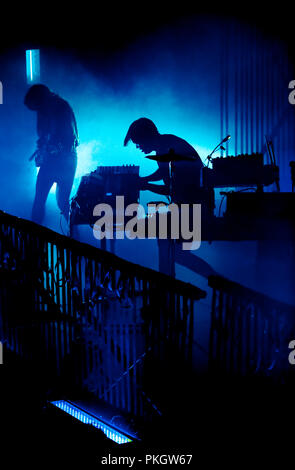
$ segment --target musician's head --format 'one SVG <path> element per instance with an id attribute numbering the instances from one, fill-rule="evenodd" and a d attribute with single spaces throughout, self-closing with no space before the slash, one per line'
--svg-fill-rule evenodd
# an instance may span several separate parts
<path id="1" fill-rule="evenodd" d="M 124 141 L 124 147 L 128 144 L 130 140 L 144 153 L 147 154 L 155 150 L 156 150 L 158 137 L 160 135 L 157 128 L 153 122 L 149 119 L 145 118 L 140 118 L 132 123 L 129 128 Z"/>
<path id="2" fill-rule="evenodd" d="M 42 84 L 36 84 L 32 86 L 31 86 L 27 92 L 25 96 L 24 102 L 25 106 L 29 108 L 30 110 L 37 111 L 47 104 L 50 97 L 52 93 L 51 92 L 47 86 Z"/>

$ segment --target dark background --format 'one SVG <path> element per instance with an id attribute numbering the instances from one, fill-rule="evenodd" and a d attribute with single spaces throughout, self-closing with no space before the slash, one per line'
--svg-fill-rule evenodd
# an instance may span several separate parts
<path id="1" fill-rule="evenodd" d="M 89 55 L 96 53 L 104 55 L 117 51 L 140 37 L 163 28 L 199 15 L 207 15 L 228 18 L 234 18 L 251 25 L 256 25 L 262 32 L 285 41 L 289 48 L 290 56 L 295 57 L 293 42 L 294 20 L 290 5 L 283 2 L 267 3 L 247 2 L 211 3 L 210 7 L 200 6 L 193 6 L 182 3 L 149 2 L 141 1 L 130 5 L 111 3 L 105 4 L 101 2 L 66 4 L 62 2 L 57 3 L 51 2 L 47 4 L 40 2 L 34 5 L 5 5 L 1 7 L 1 30 L 0 34 L 1 42 L 0 46 L 2 53 L 6 48 L 14 47 L 21 43 L 31 47 L 43 45 L 64 48 L 74 48 L 77 52 L 87 50 Z"/>

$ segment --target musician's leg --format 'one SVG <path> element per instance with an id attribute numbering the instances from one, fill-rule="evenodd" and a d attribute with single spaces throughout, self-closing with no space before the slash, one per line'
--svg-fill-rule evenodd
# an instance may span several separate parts
<path id="1" fill-rule="evenodd" d="M 65 179 L 63 182 L 57 183 L 56 196 L 58 206 L 62 214 L 68 222 L 69 216 L 69 211 L 70 207 L 69 203 L 69 199 L 72 187 L 73 181 L 70 182 L 69 180 Z"/>
<path id="2" fill-rule="evenodd" d="M 63 167 L 63 174 L 58 178 L 56 192 L 56 197 L 58 206 L 61 212 L 64 216 L 68 222 L 69 216 L 69 208 L 70 210 L 69 200 L 73 184 L 76 168 L 76 160 L 73 160 Z"/>
<path id="3" fill-rule="evenodd" d="M 203 277 L 207 278 L 211 275 L 217 275 L 218 273 L 204 260 L 190 251 L 182 249 L 181 243 L 176 243 L 175 256 L 175 262 L 198 274 Z"/>
<path id="4" fill-rule="evenodd" d="M 54 182 L 52 175 L 45 166 L 41 166 L 37 175 L 36 188 L 35 196 L 32 209 L 32 215 L 31 217 L 34 222 L 41 224 L 43 221 L 45 213 L 45 207 L 47 198 L 50 190 Z"/>

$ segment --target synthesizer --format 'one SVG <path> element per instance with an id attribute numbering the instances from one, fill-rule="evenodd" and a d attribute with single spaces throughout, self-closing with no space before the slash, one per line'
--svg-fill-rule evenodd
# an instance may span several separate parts
<path id="1" fill-rule="evenodd" d="M 109 205 L 115 209 L 116 203 L 116 196 L 124 196 L 125 205 L 139 202 L 139 166 L 131 165 L 124 165 L 122 166 L 100 166 L 94 171 L 82 177 L 76 195 L 73 199 L 71 205 L 71 224 L 90 224 L 94 220 L 93 213 L 93 209 L 97 204 L 104 203 Z"/>
<path id="2" fill-rule="evenodd" d="M 251 186 L 267 186 L 277 181 L 279 172 L 278 166 L 274 165 L 263 165 L 263 153 L 256 153 L 252 154 L 243 154 L 236 156 L 219 157 L 211 159 L 212 165 L 212 169 L 205 166 L 202 170 L 202 185 L 205 187 L 228 187 Z"/>

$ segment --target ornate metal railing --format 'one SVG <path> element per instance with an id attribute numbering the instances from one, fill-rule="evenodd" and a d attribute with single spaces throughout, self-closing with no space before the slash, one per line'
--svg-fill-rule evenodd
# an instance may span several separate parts
<path id="1" fill-rule="evenodd" d="M 224 377 L 228 376 L 249 376 L 270 377 L 282 383 L 291 378 L 293 370 L 288 361 L 290 351 L 288 347 L 291 340 L 295 339 L 295 307 L 275 300 L 239 284 L 218 276 L 210 276 L 208 285 L 213 288 L 212 297 L 212 313 L 209 352 L 209 369 L 212 374 L 220 374 Z"/>
<path id="2" fill-rule="evenodd" d="M 196 319 L 197 301 L 206 296 L 205 292 L 191 285 L 121 259 L 113 254 L 64 236 L 28 221 L 0 212 L 0 337 L 6 348 L 16 354 L 24 361 L 37 366 L 46 380 L 47 387 L 65 394 L 86 391 L 133 415 L 142 417 L 161 412 L 165 405 L 165 391 L 169 385 L 165 380 L 169 371 L 178 372 L 184 377 L 191 369 L 194 327 Z"/>

